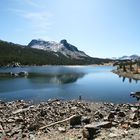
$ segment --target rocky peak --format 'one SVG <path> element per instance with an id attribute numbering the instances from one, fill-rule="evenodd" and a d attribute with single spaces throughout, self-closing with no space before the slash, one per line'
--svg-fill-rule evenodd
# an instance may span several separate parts
<path id="1" fill-rule="evenodd" d="M 66 42 L 68 41 L 64 39 L 59 42 L 64 45 L 69 43 Z"/>
<path id="2" fill-rule="evenodd" d="M 68 43 L 67 40 L 64 39 L 62 40 L 58 43 L 54 41 L 46 41 L 38 39 L 39 40 L 33 39 L 28 45 L 28 47 L 39 49 L 46 50 L 44 51 L 49 51 L 58 52 L 66 56 L 66 57 L 77 58 L 88 57 L 88 55 L 87 55 L 83 52 L 78 50 L 76 46 L 75 48 L 75 46 Z"/>
<path id="3" fill-rule="evenodd" d="M 67 40 L 64 39 L 59 42 L 64 45 L 64 47 L 71 51 L 79 51 L 76 47 L 68 43 Z"/>
<path id="4" fill-rule="evenodd" d="M 29 47 L 35 45 L 48 45 L 49 43 L 50 42 L 39 39 L 33 39 L 28 45 Z"/>

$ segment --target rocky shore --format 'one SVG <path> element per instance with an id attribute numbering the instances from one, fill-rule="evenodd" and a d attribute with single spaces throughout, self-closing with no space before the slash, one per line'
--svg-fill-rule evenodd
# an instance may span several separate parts
<path id="1" fill-rule="evenodd" d="M 125 77 L 130 79 L 139 80 L 140 80 L 140 74 L 135 74 L 130 71 L 124 72 L 122 71 L 124 70 L 112 70 L 112 72 L 120 76 Z"/>
<path id="2" fill-rule="evenodd" d="M 119 104 L 109 103 L 91 102 L 76 100 L 65 101 L 63 100 L 53 99 L 55 100 L 50 100 L 36 104 L 31 102 L 27 102 L 22 100 L 9 102 L 0 102 L 0 139 L 5 140 L 65 140 L 93 140 L 91 139 L 100 140 L 140 140 L 140 103 L 132 104 Z"/>

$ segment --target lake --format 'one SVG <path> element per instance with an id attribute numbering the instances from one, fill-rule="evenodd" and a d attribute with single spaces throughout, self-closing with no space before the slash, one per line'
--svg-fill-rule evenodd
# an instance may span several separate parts
<path id="1" fill-rule="evenodd" d="M 68 99 L 78 99 L 80 95 L 84 100 L 97 101 L 102 101 L 119 103 L 136 102 L 136 100 L 129 96 L 132 91 L 140 91 L 140 81 L 135 81 L 130 79 L 124 78 L 112 73 L 111 70 L 114 69 L 112 66 L 33 66 L 31 67 L 27 67 L 5 68 L 0 68 L 0 72 L 16 72 L 25 71 L 29 72 L 42 74 L 46 74 L 46 76 L 21 77 L 0 77 L 0 100 L 9 101 L 21 99 L 28 100 L 33 100 L 34 102 L 38 102 L 47 100 L 51 98 Z"/>

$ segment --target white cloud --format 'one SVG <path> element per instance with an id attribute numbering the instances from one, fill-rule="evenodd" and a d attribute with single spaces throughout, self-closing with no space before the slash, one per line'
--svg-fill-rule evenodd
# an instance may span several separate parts
<path id="1" fill-rule="evenodd" d="M 36 31 L 38 31 L 42 32 L 46 30 L 50 29 L 52 22 L 51 24 L 50 19 L 52 16 L 50 13 L 46 12 L 24 12 L 21 16 L 26 19 L 28 23 L 29 22 L 34 29 L 36 29 Z"/>
<path id="2" fill-rule="evenodd" d="M 6 11 L 8 11 L 14 14 L 14 16 L 17 16 L 19 21 L 22 21 L 22 24 L 17 27 L 17 32 L 21 32 L 26 30 L 31 33 L 33 37 L 34 36 L 38 38 L 43 38 L 47 39 L 50 38 L 46 36 L 48 32 L 48 30 L 50 30 L 53 23 L 52 22 L 52 18 L 53 16 L 44 5 L 49 1 L 45 0 L 25 0 L 21 1 L 17 0 L 13 0 L 17 3 L 16 4 L 15 6 L 11 8 L 7 8 Z"/>
<path id="3" fill-rule="evenodd" d="M 40 7 L 40 6 L 37 2 L 37 0 L 24 0 L 24 4 L 25 3 L 31 6 L 36 7 Z"/>
<path id="4" fill-rule="evenodd" d="M 47 2 L 43 0 L 44 1 L 40 0 L 13 0 L 13 2 L 15 2 L 19 5 L 24 5 L 36 8 L 44 8 L 44 2 Z"/>
<path id="5" fill-rule="evenodd" d="M 17 14 L 19 17 L 24 19 L 24 20 L 32 31 L 35 33 L 44 33 L 51 28 L 52 22 L 51 23 L 52 14 L 46 11 L 36 11 L 38 12 L 34 11 L 36 12 L 32 11 L 26 11 L 18 9 L 11 9 L 9 10 Z"/>

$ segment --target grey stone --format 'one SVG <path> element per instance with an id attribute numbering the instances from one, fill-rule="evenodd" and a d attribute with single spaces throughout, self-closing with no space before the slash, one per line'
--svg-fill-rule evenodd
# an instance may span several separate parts
<path id="1" fill-rule="evenodd" d="M 66 129 L 63 127 L 58 127 L 58 131 L 62 133 L 66 132 Z"/>
<path id="2" fill-rule="evenodd" d="M 30 139 L 31 140 L 36 140 L 34 135 L 32 134 L 29 135 Z"/>
<path id="3" fill-rule="evenodd" d="M 112 138 L 119 136 L 115 133 L 110 133 L 109 136 L 111 138 Z"/>
<path id="4" fill-rule="evenodd" d="M 38 124 L 30 124 L 28 127 L 29 132 L 30 131 L 34 131 L 38 129 L 39 128 Z"/>
<path id="5" fill-rule="evenodd" d="M 86 124 L 89 124 L 90 122 L 90 117 L 82 116 L 81 121 Z"/>
<path id="6" fill-rule="evenodd" d="M 89 139 L 90 137 L 89 131 L 88 130 L 84 128 L 82 132 L 83 136 L 83 138 Z"/>
<path id="7" fill-rule="evenodd" d="M 130 114 L 129 118 L 132 120 L 136 120 L 137 118 L 137 117 L 136 113 L 131 113 L 133 114 Z"/>
<path id="8" fill-rule="evenodd" d="M 100 111 L 96 111 L 94 114 L 94 115 L 98 121 L 98 119 L 102 119 L 104 117 L 102 113 Z"/>
<path id="9" fill-rule="evenodd" d="M 108 120 L 114 119 L 115 117 L 114 113 L 110 113 L 107 117 Z"/>
<path id="10" fill-rule="evenodd" d="M 75 106 L 70 109 L 75 110 L 78 108 Z"/>
<path id="11" fill-rule="evenodd" d="M 70 119 L 70 125 L 72 126 L 77 125 L 81 125 L 81 115 L 78 115 Z"/>
<path id="12" fill-rule="evenodd" d="M 16 121 L 13 119 L 8 119 L 7 121 L 8 123 L 12 123 Z"/>
<path id="13" fill-rule="evenodd" d="M 92 128 L 96 129 L 101 128 L 111 128 L 112 125 L 111 122 L 107 121 L 102 121 L 104 122 L 96 122 L 83 126 L 86 128 Z"/>
<path id="14" fill-rule="evenodd" d="M 135 128 L 139 128 L 140 126 L 140 122 L 138 121 L 136 122 L 132 122 L 130 123 L 131 127 Z"/>
<path id="15" fill-rule="evenodd" d="M 132 112 L 137 112 L 138 110 L 139 109 L 135 107 L 131 107 Z"/>
<path id="16" fill-rule="evenodd" d="M 125 117 L 126 116 L 125 112 L 120 111 L 119 113 L 118 111 L 118 116 L 121 117 Z"/>

